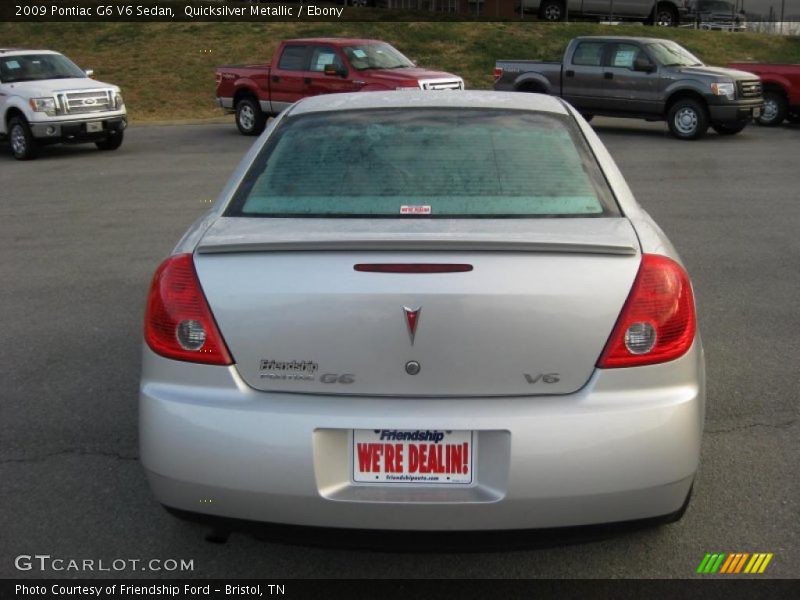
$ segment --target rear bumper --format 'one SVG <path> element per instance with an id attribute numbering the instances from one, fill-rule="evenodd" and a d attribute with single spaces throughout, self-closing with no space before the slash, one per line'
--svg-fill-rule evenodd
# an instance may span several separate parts
<path id="1" fill-rule="evenodd" d="M 31 131 L 34 137 L 41 141 L 50 140 L 54 142 L 90 142 L 104 139 L 110 134 L 123 131 L 127 126 L 127 117 L 123 115 L 106 118 L 87 118 L 71 121 L 30 122 Z M 89 132 L 86 125 L 90 123 L 100 123 L 101 129 L 96 132 Z"/>
<path id="2" fill-rule="evenodd" d="M 705 397 L 702 352 L 698 341 L 686 356 L 662 365 L 597 372 L 580 392 L 565 396 L 470 399 L 377 398 L 275 394 L 254 391 L 241 381 L 234 368 L 208 367 L 162 359 L 146 348 L 140 400 L 141 459 L 156 498 L 164 505 L 190 512 L 255 521 L 327 527 L 409 530 L 474 530 L 548 528 L 636 520 L 677 512 L 685 501 L 698 466 Z M 474 481 L 468 486 L 426 486 L 394 483 L 391 488 L 351 483 L 348 433 L 352 428 L 465 429 L 477 431 Z"/>

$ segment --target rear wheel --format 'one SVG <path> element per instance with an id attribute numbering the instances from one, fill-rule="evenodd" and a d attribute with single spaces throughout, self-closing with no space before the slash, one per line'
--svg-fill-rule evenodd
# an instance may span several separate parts
<path id="1" fill-rule="evenodd" d="M 667 118 L 667 123 L 672 134 L 679 139 L 688 140 L 694 140 L 703 137 L 708 129 L 709 123 L 707 112 L 705 106 L 700 102 L 691 98 L 684 98 L 678 100 L 672 104 L 668 111 Z"/>
<path id="2" fill-rule="evenodd" d="M 764 94 L 764 106 L 760 115 L 757 120 L 760 125 L 767 126 L 776 126 L 782 123 L 787 116 L 788 108 L 788 104 L 784 95 L 779 92 L 773 91 L 766 91 Z"/>
<path id="3" fill-rule="evenodd" d="M 240 100 L 236 105 L 236 124 L 241 134 L 250 136 L 259 135 L 265 128 L 267 117 L 262 111 L 257 101 L 249 96 Z"/>
<path id="4" fill-rule="evenodd" d="M 659 3 L 652 14 L 651 21 L 653 25 L 667 27 L 676 27 L 679 21 L 679 17 L 676 8 L 670 4 L 664 3 Z"/>
<path id="5" fill-rule="evenodd" d="M 736 122 L 720 123 L 713 124 L 712 127 L 719 135 L 734 135 L 739 133 L 746 127 L 747 123 L 745 120 L 740 122 Z"/>
<path id="6" fill-rule="evenodd" d="M 8 134 L 11 149 L 14 157 L 19 160 L 30 160 L 36 157 L 38 150 L 38 146 L 27 122 L 23 117 L 14 117 L 9 121 Z"/>
<path id="7" fill-rule="evenodd" d="M 118 149 L 123 144 L 124 135 L 122 131 L 117 131 L 112 134 L 110 134 L 103 140 L 95 142 L 96 147 L 101 150 L 110 151 Z"/>
<path id="8" fill-rule="evenodd" d="M 539 18 L 542 20 L 554 22 L 555 21 L 563 21 L 566 16 L 566 10 L 564 4 L 561 0 L 543 0 L 541 3 L 539 13 Z"/>

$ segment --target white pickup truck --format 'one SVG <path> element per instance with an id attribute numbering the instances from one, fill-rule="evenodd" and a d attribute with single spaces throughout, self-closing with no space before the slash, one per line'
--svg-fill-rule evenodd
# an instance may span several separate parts
<path id="1" fill-rule="evenodd" d="M 7 137 L 14 157 L 20 160 L 34 159 L 41 145 L 56 143 L 77 143 L 94 142 L 100 150 L 114 150 L 120 147 L 127 124 L 126 110 L 119 87 L 93 80 L 91 71 L 83 71 L 62 54 L 47 50 L 0 49 L 0 137 Z"/>

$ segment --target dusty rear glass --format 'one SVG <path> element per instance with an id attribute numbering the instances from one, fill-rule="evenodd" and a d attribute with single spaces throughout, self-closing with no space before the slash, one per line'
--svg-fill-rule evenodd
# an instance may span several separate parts
<path id="1" fill-rule="evenodd" d="M 284 119 L 252 164 L 226 212 L 226 216 L 303 217 L 399 217 L 422 218 L 582 217 L 618 214 L 614 200 L 587 144 L 570 117 L 562 115 L 505 110 L 417 108 L 343 111 L 305 114 Z"/>

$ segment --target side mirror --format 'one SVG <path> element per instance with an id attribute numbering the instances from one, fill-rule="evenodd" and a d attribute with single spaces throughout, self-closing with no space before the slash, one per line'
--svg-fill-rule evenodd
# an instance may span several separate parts
<path id="1" fill-rule="evenodd" d="M 344 77 L 348 74 L 346 68 L 333 64 L 329 64 L 324 66 L 324 74 L 327 76 L 337 76 Z"/>
<path id="2" fill-rule="evenodd" d="M 639 72 L 644 72 L 649 73 L 655 71 L 655 66 L 647 58 L 643 57 L 637 57 L 634 61 L 633 70 Z"/>
<path id="3" fill-rule="evenodd" d="M 94 71 L 91 69 L 86 69 L 85 72 L 86 77 L 94 79 Z"/>

